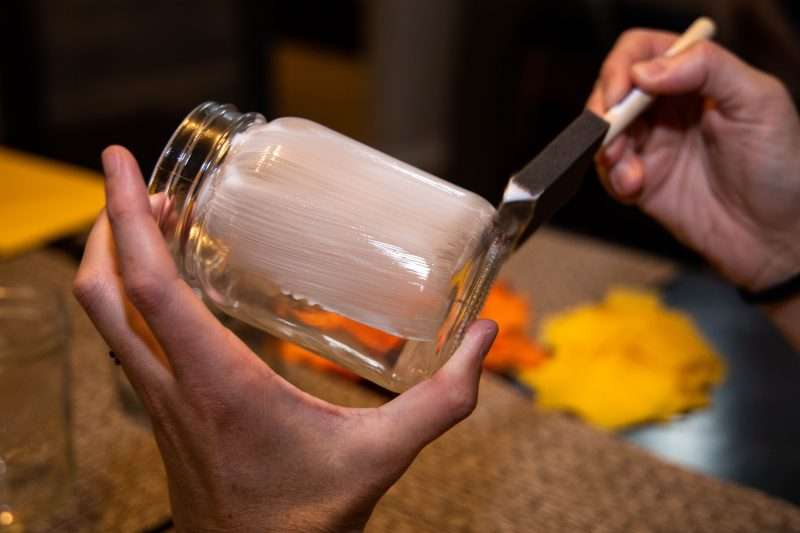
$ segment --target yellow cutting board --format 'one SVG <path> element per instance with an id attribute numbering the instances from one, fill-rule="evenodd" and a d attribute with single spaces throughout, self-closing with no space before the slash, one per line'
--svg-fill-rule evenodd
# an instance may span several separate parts
<path id="1" fill-rule="evenodd" d="M 74 166 L 0 147 L 0 231 L 0 257 L 9 257 L 40 245 L 48 241 L 74 233 L 88 227 L 96 217 L 105 203 L 102 176 L 97 173 Z"/>

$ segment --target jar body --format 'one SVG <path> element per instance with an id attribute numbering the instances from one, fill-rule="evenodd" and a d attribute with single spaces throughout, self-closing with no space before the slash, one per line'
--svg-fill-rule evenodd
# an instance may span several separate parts
<path id="1" fill-rule="evenodd" d="M 446 361 L 461 341 L 464 330 L 482 306 L 487 272 L 493 268 L 493 208 L 481 198 L 310 121 L 288 118 L 266 122 L 260 115 L 240 115 L 230 107 L 207 103 L 195 110 L 173 136 L 151 179 L 151 192 L 168 195 L 159 221 L 185 279 L 223 312 L 319 354 L 388 389 L 400 392 L 432 374 Z"/>

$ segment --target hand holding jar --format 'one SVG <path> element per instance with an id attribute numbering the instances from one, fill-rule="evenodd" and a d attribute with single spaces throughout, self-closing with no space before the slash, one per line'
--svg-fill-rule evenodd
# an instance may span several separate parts
<path id="1" fill-rule="evenodd" d="M 219 323 L 179 275 L 155 219 L 164 197 L 148 197 L 140 171 L 133 157 L 123 149 L 112 146 L 102 155 L 106 174 L 107 209 L 94 225 L 75 284 L 75 294 L 118 358 L 151 417 L 155 436 L 166 468 L 175 523 L 180 531 L 334 531 L 362 529 L 379 498 L 403 473 L 423 447 L 468 415 L 475 406 L 482 359 L 497 332 L 494 323 L 480 320 L 471 326 L 457 352 L 435 375 L 377 409 L 350 409 L 334 406 L 302 392 L 276 374 L 243 343 Z"/>

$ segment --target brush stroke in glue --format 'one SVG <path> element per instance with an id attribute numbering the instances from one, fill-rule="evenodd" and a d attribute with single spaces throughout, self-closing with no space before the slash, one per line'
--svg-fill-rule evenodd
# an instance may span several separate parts
<path id="1" fill-rule="evenodd" d="M 253 127 L 235 137 L 221 172 L 208 185 L 213 188 L 213 202 L 209 202 L 202 229 L 216 242 L 225 244 L 227 269 L 257 276 L 284 295 L 408 339 L 434 340 L 452 302 L 453 280 L 481 243 L 482 232 L 490 225 L 495 209 L 483 198 L 308 120 L 284 118 Z"/>

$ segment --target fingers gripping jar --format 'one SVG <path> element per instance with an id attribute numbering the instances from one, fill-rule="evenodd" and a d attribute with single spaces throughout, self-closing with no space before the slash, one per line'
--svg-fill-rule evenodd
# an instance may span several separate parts
<path id="1" fill-rule="evenodd" d="M 224 313 L 311 350 L 388 389 L 400 392 L 432 374 L 449 358 L 481 306 L 486 289 L 494 209 L 485 199 L 310 121 L 296 118 L 281 118 L 268 122 L 258 113 L 240 113 L 232 106 L 209 102 L 196 107 L 176 130 L 160 157 L 150 181 L 149 193 L 165 195 L 158 221 L 184 279 Z"/>

